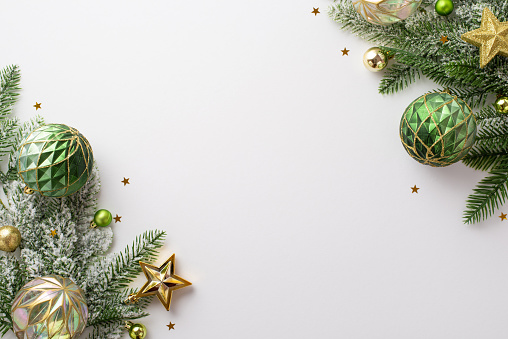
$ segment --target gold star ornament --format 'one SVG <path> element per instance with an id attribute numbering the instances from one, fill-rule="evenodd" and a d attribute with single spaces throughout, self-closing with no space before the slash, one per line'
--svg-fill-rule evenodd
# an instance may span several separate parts
<path id="1" fill-rule="evenodd" d="M 159 267 L 140 262 L 140 266 L 146 277 L 147 281 L 143 286 L 133 297 L 134 301 L 142 297 L 153 295 L 156 295 L 167 310 L 169 311 L 173 291 L 191 285 L 191 283 L 175 274 L 175 254 L 174 254 Z"/>
<path id="2" fill-rule="evenodd" d="M 417 188 L 416 184 L 414 187 L 411 187 L 412 191 L 412 193 L 418 193 L 418 190 L 421 188 Z"/>
<path id="3" fill-rule="evenodd" d="M 32 107 L 35 107 L 36 110 L 41 109 L 41 103 L 36 102 L 36 104 Z"/>
<path id="4" fill-rule="evenodd" d="M 463 40 L 480 48 L 480 67 L 483 68 L 498 54 L 506 57 L 508 56 L 508 22 L 500 22 L 492 12 L 487 8 L 485 8 L 482 14 L 481 27 L 475 30 L 465 33 L 461 37 Z"/>
<path id="5" fill-rule="evenodd" d="M 125 187 L 127 184 L 130 184 L 129 180 L 131 179 L 129 178 L 125 178 L 124 176 L 124 180 L 120 181 L 124 184 Z"/>
<path id="6" fill-rule="evenodd" d="M 342 56 L 346 56 L 344 55 L 348 56 L 348 52 L 351 51 L 346 49 L 348 48 L 343 48 L 345 49 L 340 51 L 343 53 Z"/>
<path id="7" fill-rule="evenodd" d="M 174 329 L 175 323 L 174 325 L 171 321 L 169 325 L 165 325 L 170 329 L 168 330 Z"/>
<path id="8" fill-rule="evenodd" d="M 444 44 L 448 42 L 449 40 L 448 41 L 448 36 L 441 36 L 441 37 L 440 41 Z"/>
<path id="9" fill-rule="evenodd" d="M 501 213 L 502 214 L 498 217 L 502 220 L 500 221 L 507 220 L 507 214 Z"/>
<path id="10" fill-rule="evenodd" d="M 319 6 L 318 8 L 314 8 L 313 6 L 313 11 L 311 13 L 315 14 L 315 16 L 320 13 L 319 10 Z"/>

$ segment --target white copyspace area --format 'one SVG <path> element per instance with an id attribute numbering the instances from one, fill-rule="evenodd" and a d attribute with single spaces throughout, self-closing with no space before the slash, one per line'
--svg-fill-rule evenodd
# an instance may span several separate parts
<path id="1" fill-rule="evenodd" d="M 90 140 L 102 177 L 101 207 L 122 215 L 122 222 L 112 226 L 115 232 L 113 251 L 120 251 L 144 230 L 158 228 L 169 232 L 157 264 L 176 252 L 176 273 L 193 282 L 193 286 L 175 292 L 170 313 L 156 300 L 148 307 L 151 316 L 140 321 L 148 327 L 148 338 L 213 339 L 306 338 L 383 339 L 495 339 L 508 337 L 508 222 L 495 217 L 479 225 L 465 226 L 460 222 L 466 198 L 482 175 L 459 164 L 441 170 L 420 165 L 405 154 L 397 133 L 402 112 L 413 99 L 436 86 L 424 80 L 395 96 L 381 96 L 376 92 L 381 75 L 368 72 L 362 64 L 362 54 L 371 45 L 341 30 L 326 16 L 328 0 L 191 1 L 71 0 L 24 1 L 3 2 L 0 18 L 2 52 L 0 65 L 19 64 L 22 71 L 22 94 L 15 113 L 24 120 L 35 114 L 35 101 L 43 103 L 40 112 L 48 122 L 65 123 L 78 129 Z M 420 186 L 419 194 L 411 194 L 410 186 Z M 321 13 L 314 17 L 311 8 L 319 6 Z M 125 175 L 132 183 L 124 187 L 121 181 Z M 169 333 L 166 325 L 171 321 L 177 325 Z M 349 56 L 342 56 L 342 48 L 350 49 Z"/>

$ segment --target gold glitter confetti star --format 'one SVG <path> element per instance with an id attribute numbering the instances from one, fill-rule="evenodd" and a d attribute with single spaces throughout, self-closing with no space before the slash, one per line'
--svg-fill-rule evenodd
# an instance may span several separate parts
<path id="1" fill-rule="evenodd" d="M 461 37 L 463 40 L 480 48 L 480 67 L 483 68 L 498 54 L 504 56 L 508 56 L 508 22 L 500 22 L 492 12 L 486 7 L 482 14 L 481 27 L 472 31 L 464 33 Z"/>
<path id="2" fill-rule="evenodd" d="M 501 213 L 501 216 L 498 217 L 502 220 L 500 221 L 507 220 L 507 214 Z"/>
<path id="3" fill-rule="evenodd" d="M 58 234 L 57 233 L 56 230 L 51 230 L 51 236 L 54 237 Z"/>
<path id="4" fill-rule="evenodd" d="M 168 330 L 174 329 L 175 323 L 174 325 L 171 321 L 169 325 L 165 325 L 170 329 Z"/>
<path id="5" fill-rule="evenodd" d="M 128 184 L 130 184 L 129 181 L 130 178 L 125 178 L 125 176 L 123 181 L 121 181 L 124 185 L 125 186 Z"/>
<path id="6" fill-rule="evenodd" d="M 417 188 L 416 184 L 414 187 L 411 187 L 412 191 L 412 193 L 418 193 L 418 190 L 421 188 Z"/>
<path id="7" fill-rule="evenodd" d="M 137 299 L 141 297 L 149 296 L 155 294 L 163 305 L 169 312 L 173 291 L 191 285 L 190 282 L 174 274 L 175 266 L 175 254 L 174 254 L 159 267 L 140 262 L 140 266 L 146 277 L 147 281 L 143 287 L 137 292 L 134 298 Z"/>
<path id="8" fill-rule="evenodd" d="M 344 50 L 341 50 L 343 54 L 341 55 L 344 56 L 344 55 L 348 56 L 348 52 L 351 50 L 347 50 L 345 47 Z"/>
<path id="9" fill-rule="evenodd" d="M 35 107 L 36 110 L 41 109 L 41 103 L 36 102 L 36 104 L 32 107 Z"/>
<path id="10" fill-rule="evenodd" d="M 319 6 L 318 8 L 314 8 L 313 6 L 313 11 L 311 13 L 315 14 L 315 16 L 320 13 L 319 10 Z"/>
<path id="11" fill-rule="evenodd" d="M 447 36 L 441 36 L 441 37 L 440 41 L 444 44 L 449 41 Z"/>
<path id="12" fill-rule="evenodd" d="M 115 221 L 115 223 L 120 222 L 121 222 L 121 220 L 122 216 L 118 216 L 118 214 L 115 215 L 117 216 L 113 218 Z"/>

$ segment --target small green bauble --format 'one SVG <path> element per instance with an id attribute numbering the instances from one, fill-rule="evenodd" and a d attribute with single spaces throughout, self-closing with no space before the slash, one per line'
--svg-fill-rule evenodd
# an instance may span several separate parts
<path id="1" fill-rule="evenodd" d="M 146 327 L 142 324 L 137 323 L 135 324 L 129 321 L 128 320 L 125 327 L 128 329 L 129 335 L 132 339 L 143 339 L 146 337 L 147 331 Z"/>
<path id="2" fill-rule="evenodd" d="M 108 210 L 104 209 L 100 209 L 95 213 L 92 223 L 91 221 L 91 226 L 95 228 L 95 227 L 99 226 L 100 227 L 105 227 L 109 225 L 112 221 L 112 215 Z"/>
<path id="3" fill-rule="evenodd" d="M 48 124 L 38 128 L 27 136 L 19 149 L 18 158 L 18 173 L 28 188 L 34 191 L 38 191 L 41 195 L 49 197 L 62 197 L 70 195 L 79 190 L 87 181 L 92 171 L 93 163 L 93 155 L 91 147 L 87 139 L 74 128 L 61 124 Z"/>
<path id="4" fill-rule="evenodd" d="M 502 96 L 497 98 L 495 104 L 494 102 L 494 106 L 497 112 L 501 114 L 508 114 L 508 97 L 504 96 Z"/>
<path id="5" fill-rule="evenodd" d="M 408 154 L 420 163 L 436 167 L 444 167 L 459 161 L 467 154 L 474 144 L 476 133 L 476 120 L 469 106 L 463 100 L 444 92 L 439 93 L 432 93 L 424 95 L 412 102 L 405 111 L 402 117 L 400 127 L 400 138 Z"/>
<path id="6" fill-rule="evenodd" d="M 446 16 L 452 13 L 454 9 L 454 4 L 452 0 L 438 0 L 435 5 L 435 9 L 438 14 L 442 16 Z"/>

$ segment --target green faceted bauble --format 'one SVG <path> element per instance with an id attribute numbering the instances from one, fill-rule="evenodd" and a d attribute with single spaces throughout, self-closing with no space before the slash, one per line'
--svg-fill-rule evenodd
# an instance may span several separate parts
<path id="1" fill-rule="evenodd" d="M 97 226 L 101 227 L 105 227 L 109 225 L 112 221 L 112 215 L 108 210 L 104 209 L 100 209 L 95 213 L 93 221 L 96 225 Z"/>
<path id="2" fill-rule="evenodd" d="M 435 9 L 438 14 L 442 16 L 446 16 L 452 13 L 454 9 L 454 4 L 452 0 L 438 0 L 435 5 Z"/>
<path id="3" fill-rule="evenodd" d="M 412 102 L 405 111 L 402 117 L 400 127 L 400 138 L 408 154 L 420 163 L 436 167 L 444 167 L 459 161 L 469 152 L 474 143 L 476 135 L 476 120 L 469 106 L 462 100 L 447 93 L 432 93 L 424 95 Z"/>
<path id="4" fill-rule="evenodd" d="M 40 192 L 41 195 L 49 197 L 62 197 L 70 195 L 79 190 L 87 181 L 91 173 L 93 165 L 93 155 L 91 147 L 87 139 L 74 128 L 61 124 L 48 124 L 38 128 L 28 135 L 20 147 L 18 155 L 18 172 L 22 179 L 29 189 Z"/>
<path id="5" fill-rule="evenodd" d="M 15 297 L 11 307 L 11 314 L 13 330 L 17 338 L 24 339 L 73 339 L 78 338 L 85 328 L 88 318 L 88 306 L 83 291 L 70 279 L 55 275 L 51 275 L 34 279 L 21 288 Z"/>

